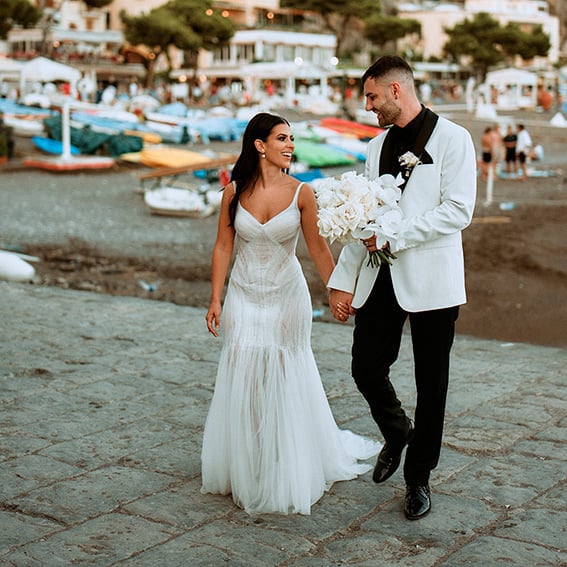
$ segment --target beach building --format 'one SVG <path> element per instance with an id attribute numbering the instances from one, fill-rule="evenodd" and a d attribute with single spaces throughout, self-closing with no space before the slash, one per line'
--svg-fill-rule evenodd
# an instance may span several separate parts
<path id="1" fill-rule="evenodd" d="M 463 4 L 451 3 L 431 3 L 427 2 L 399 3 L 398 8 L 400 17 L 415 19 L 421 23 L 421 37 L 416 45 L 414 38 L 411 42 L 400 40 L 398 47 L 402 52 L 406 49 L 410 49 L 422 55 L 426 60 L 432 57 L 443 57 L 443 46 L 448 38 L 444 29 L 453 27 L 457 24 L 481 12 L 488 13 L 503 26 L 512 23 L 518 24 L 523 30 L 528 30 L 537 25 L 541 25 L 544 32 L 549 35 L 551 46 L 547 57 L 536 58 L 531 64 L 537 67 L 545 68 L 559 61 L 560 45 L 560 23 L 558 17 L 550 14 L 548 4 L 545 0 L 464 0 Z M 519 60 L 517 66 L 524 64 Z"/>
<path id="2" fill-rule="evenodd" d="M 172 50 L 173 71 L 171 78 L 182 83 L 188 80 L 221 81 L 253 93 L 267 86 L 288 97 L 293 95 L 300 82 L 307 88 L 325 90 L 329 73 L 333 71 L 337 63 L 334 57 L 336 42 L 334 35 L 327 33 L 314 33 L 314 28 L 320 27 L 309 14 L 305 15 L 292 10 L 279 9 L 279 0 L 227 0 L 218 5 L 222 15 L 235 23 L 237 31 L 230 44 L 212 52 L 202 51 L 198 59 L 199 77 L 192 77 L 184 65 L 182 52 Z M 129 81 L 132 77 L 140 79 L 145 75 L 147 58 L 152 56 L 149 49 L 142 46 L 127 46 L 123 35 L 120 12 L 124 10 L 134 16 L 146 13 L 164 4 L 164 0 L 116 0 L 102 9 L 89 8 L 80 0 L 49 0 L 45 13 L 46 21 L 35 29 L 14 28 L 10 32 L 3 48 L 7 55 L 19 60 L 35 58 L 42 50 L 55 60 L 67 63 L 103 81 Z M 156 62 L 156 72 L 166 70 L 166 62 L 164 57 Z"/>
<path id="3" fill-rule="evenodd" d="M 250 97 L 261 91 L 277 94 L 290 102 L 304 95 L 332 95 L 337 84 L 350 78 L 349 71 L 336 57 L 336 37 L 330 33 L 325 33 L 320 17 L 312 13 L 279 8 L 279 0 L 219 0 L 216 4 L 223 16 L 234 22 L 237 30 L 229 45 L 210 51 L 201 51 L 198 58 L 198 76 L 186 68 L 182 52 L 171 51 L 173 67 L 169 77 L 181 87 L 187 82 L 198 86 L 214 83 Z M 156 56 L 143 46 L 129 46 L 125 41 L 119 14 L 123 10 L 134 16 L 146 13 L 164 4 L 166 0 L 115 0 L 104 8 L 88 8 L 82 0 L 44 0 L 46 21 L 35 29 L 14 28 L 9 33 L 7 41 L 0 43 L 0 52 L 21 60 L 34 58 L 48 46 L 47 53 L 51 59 L 77 67 L 90 80 L 126 84 L 143 80 L 147 71 L 148 58 Z M 537 58 L 529 62 L 531 69 L 548 69 L 558 61 L 561 45 L 559 18 L 550 14 L 546 0 L 465 0 L 461 3 L 447 3 L 415 0 L 415 3 L 401 3 L 397 5 L 400 16 L 418 20 L 422 27 L 421 37 L 401 40 L 396 44 L 400 53 L 413 52 L 425 60 L 442 57 L 443 46 L 447 38 L 443 28 L 452 27 L 479 12 L 488 12 L 503 25 L 512 22 L 527 30 L 533 25 L 540 25 L 550 38 L 551 48 L 547 57 Z M 463 83 L 467 78 L 461 69 L 454 70 L 446 63 L 419 63 L 423 67 L 417 70 L 418 80 Z M 166 58 L 157 56 L 155 72 L 166 71 Z M 363 67 L 370 63 L 368 53 L 361 53 L 357 65 Z M 515 66 L 522 67 L 529 63 L 518 60 Z M 354 75 L 361 76 L 356 69 Z"/>

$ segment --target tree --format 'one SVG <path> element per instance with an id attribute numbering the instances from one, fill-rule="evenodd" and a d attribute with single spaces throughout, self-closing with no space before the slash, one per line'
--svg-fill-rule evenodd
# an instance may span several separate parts
<path id="1" fill-rule="evenodd" d="M 412 19 L 406 19 L 391 15 L 377 14 L 373 14 L 365 19 L 365 29 L 364 36 L 374 44 L 381 48 L 381 52 L 388 42 L 394 42 L 410 34 L 421 34 L 421 25 L 419 21 Z"/>
<path id="2" fill-rule="evenodd" d="M 120 17 L 125 26 L 124 31 L 127 41 L 133 45 L 144 45 L 151 49 L 150 55 L 147 66 L 148 72 L 147 81 L 148 87 L 153 82 L 153 68 L 158 56 L 162 54 L 166 57 L 170 70 L 172 65 L 169 49 L 175 47 L 183 51 L 186 64 L 196 74 L 198 53 L 200 49 L 210 49 L 227 44 L 234 34 L 234 27 L 231 21 L 212 8 L 212 0 L 171 0 L 167 3 L 140 16 L 131 16 L 121 10 Z"/>
<path id="3" fill-rule="evenodd" d="M 340 58 L 342 54 L 342 47 L 351 25 L 357 20 L 363 20 L 371 15 L 380 13 L 380 4 L 379 0 L 281 0 L 280 4 L 282 8 L 292 8 L 300 10 L 314 12 L 320 15 L 323 19 L 327 28 L 336 36 L 337 44 L 336 43 L 335 55 Z"/>
<path id="4" fill-rule="evenodd" d="M 549 37 L 545 34 L 540 26 L 534 26 L 531 33 L 525 32 L 519 28 L 516 24 L 510 23 L 503 27 L 487 13 L 477 13 L 472 20 L 467 19 L 451 28 L 444 28 L 449 38 L 443 49 L 445 54 L 458 63 L 464 60 L 474 68 L 479 76 L 480 82 L 484 81 L 489 68 L 505 61 L 511 61 L 516 55 L 526 59 L 530 59 L 537 55 L 544 56 L 549 52 L 550 44 Z"/>
<path id="5" fill-rule="evenodd" d="M 506 54 L 510 57 L 518 55 L 525 60 L 529 60 L 536 56 L 546 56 L 551 46 L 549 35 L 544 32 L 542 26 L 538 25 L 531 27 L 529 33 L 520 29 L 518 25 L 510 22 L 504 29 L 499 39 L 499 43 Z"/>
<path id="6" fill-rule="evenodd" d="M 41 18 L 41 11 L 27 0 L 3 0 L 0 3 L 0 39 L 5 39 L 14 25 L 19 25 L 25 28 L 33 27 Z"/>

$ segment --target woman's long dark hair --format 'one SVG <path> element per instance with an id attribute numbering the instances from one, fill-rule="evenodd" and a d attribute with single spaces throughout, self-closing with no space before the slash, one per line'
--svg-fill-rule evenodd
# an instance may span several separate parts
<path id="1" fill-rule="evenodd" d="M 265 142 L 275 126 L 279 124 L 285 124 L 289 126 L 289 122 L 285 119 L 279 116 L 267 113 L 258 113 L 249 122 L 243 135 L 242 146 L 241 152 L 232 170 L 231 179 L 235 187 L 235 193 L 229 205 L 229 214 L 231 226 L 233 226 L 236 214 L 236 210 L 240 195 L 248 188 L 254 185 L 258 178 L 259 174 L 259 154 L 254 144 L 255 140 L 259 139 Z"/>

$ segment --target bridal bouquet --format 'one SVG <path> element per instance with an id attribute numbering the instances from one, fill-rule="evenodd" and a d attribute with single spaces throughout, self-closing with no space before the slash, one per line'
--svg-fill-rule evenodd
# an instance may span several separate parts
<path id="1" fill-rule="evenodd" d="M 377 238 L 376 245 L 378 250 L 369 253 L 368 265 L 378 266 L 383 262 L 391 264 L 391 260 L 397 258 L 386 248 L 382 248 L 392 236 L 396 235 L 398 226 L 402 218 L 402 213 L 398 203 L 401 196 L 400 186 L 404 179 L 399 175 L 396 179 L 391 175 L 383 175 L 375 180 L 369 180 L 365 176 L 349 170 L 337 178 L 326 178 L 314 181 L 313 185 L 318 205 L 318 225 L 320 234 L 331 242 L 336 240 L 344 244 L 367 238 L 375 234 Z"/>

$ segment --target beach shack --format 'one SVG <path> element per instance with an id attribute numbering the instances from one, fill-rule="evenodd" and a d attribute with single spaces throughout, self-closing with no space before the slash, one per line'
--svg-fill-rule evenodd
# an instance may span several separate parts
<path id="1" fill-rule="evenodd" d="M 496 109 L 506 110 L 529 109 L 535 109 L 537 104 L 537 88 L 538 78 L 536 74 L 528 71 L 514 68 L 506 68 L 493 71 L 487 73 L 485 82 L 480 89 L 487 103 L 494 105 Z"/>
<path id="2" fill-rule="evenodd" d="M 76 99 L 77 91 L 77 82 L 81 79 L 82 75 L 81 71 L 73 67 L 42 57 L 38 57 L 23 64 L 20 71 L 20 91 L 22 95 L 26 93 L 26 83 L 36 82 L 37 83 L 47 83 L 57 81 L 64 81 L 69 83 L 71 96 Z"/>

